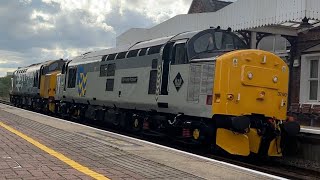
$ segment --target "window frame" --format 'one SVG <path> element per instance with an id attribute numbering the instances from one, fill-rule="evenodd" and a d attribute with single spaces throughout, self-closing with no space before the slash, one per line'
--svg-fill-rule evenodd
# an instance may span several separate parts
<path id="1" fill-rule="evenodd" d="M 294 67 L 301 67 L 300 74 L 300 79 L 299 77 L 300 83 L 300 87 L 296 87 L 300 89 L 297 95 L 299 96 L 299 103 L 302 104 L 316 104 L 320 105 L 320 52 L 316 52 L 318 53 L 302 54 L 301 56 L 301 60 L 295 60 L 294 65 Z M 317 96 L 317 100 L 310 100 L 310 80 L 309 82 L 310 76 L 310 72 L 311 74 L 310 68 L 310 64 L 311 64 L 310 60 L 319 60 L 318 69 L 318 84 L 317 89 L 318 87 Z"/>
<path id="2" fill-rule="evenodd" d="M 315 56 L 313 57 L 308 58 L 308 73 L 307 75 L 308 79 L 307 77 L 308 85 L 307 92 L 308 92 L 307 96 L 307 100 L 310 102 L 319 102 L 320 100 L 320 96 L 319 89 L 320 91 L 319 87 L 320 88 L 319 82 L 320 78 L 320 71 L 319 73 L 320 67 L 320 57 Z M 317 81 L 317 92 L 316 90 L 317 94 L 316 99 L 310 99 L 311 85 L 311 81 Z M 318 62 L 317 77 L 313 78 L 312 76 L 311 78 L 311 61 L 316 61 Z"/>

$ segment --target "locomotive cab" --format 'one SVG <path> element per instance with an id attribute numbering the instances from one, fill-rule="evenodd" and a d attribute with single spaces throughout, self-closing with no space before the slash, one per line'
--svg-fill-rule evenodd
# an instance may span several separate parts
<path id="1" fill-rule="evenodd" d="M 214 123 L 214 143 L 221 148 L 231 154 L 247 156 L 252 153 L 270 156 L 281 156 L 280 135 L 281 129 L 286 120 L 287 101 L 287 97 L 289 77 L 289 70 L 285 62 L 280 58 L 275 55 L 268 52 L 257 50 L 241 50 L 249 48 L 244 41 L 239 38 L 236 34 L 229 31 L 217 29 L 208 29 L 195 34 L 189 39 L 180 39 L 166 44 L 163 49 L 162 78 L 157 77 L 162 80 L 159 97 L 157 97 L 158 103 L 167 107 L 172 107 L 171 112 L 174 111 L 174 101 L 179 102 L 179 106 L 186 99 L 183 110 L 176 107 L 176 113 L 183 112 L 186 126 L 182 126 L 183 135 L 187 134 L 185 130 L 190 128 L 194 140 L 198 140 L 200 136 L 209 131 L 204 127 L 210 127 L 210 124 Z M 195 115 L 211 117 L 213 122 L 205 122 L 204 125 L 198 126 L 200 120 L 189 116 Z M 298 127 L 297 123 L 294 127 Z"/>
<path id="2" fill-rule="evenodd" d="M 51 61 L 44 65 L 40 68 L 40 85 L 39 83 L 40 91 L 40 95 L 42 99 L 42 103 L 41 108 L 47 110 L 51 112 L 55 112 L 55 100 L 57 81 L 57 76 L 61 71 L 65 61 L 61 59 L 59 60 Z"/>

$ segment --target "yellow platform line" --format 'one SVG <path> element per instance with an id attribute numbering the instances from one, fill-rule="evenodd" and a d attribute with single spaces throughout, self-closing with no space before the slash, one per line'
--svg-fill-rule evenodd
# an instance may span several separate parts
<path id="1" fill-rule="evenodd" d="M 17 135 L 35 146 L 49 154 L 53 156 L 67 164 L 73 168 L 95 179 L 102 180 L 109 180 L 109 178 L 108 178 L 103 175 L 91 170 L 88 168 L 76 162 L 60 153 L 42 144 L 35 140 L 20 132 L 1 122 L 0 121 L 0 126 L 13 133 Z"/>

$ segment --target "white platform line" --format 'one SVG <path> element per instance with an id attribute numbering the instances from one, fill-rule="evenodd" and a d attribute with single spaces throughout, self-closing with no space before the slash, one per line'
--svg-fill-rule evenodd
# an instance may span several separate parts
<path id="1" fill-rule="evenodd" d="M 109 131 L 103 130 L 93 127 L 77 123 L 58 118 L 31 111 L 15 107 L 14 108 L 27 112 L 32 113 L 43 116 L 43 117 L 47 117 L 61 121 L 72 124 L 88 128 L 93 129 L 98 131 L 103 132 L 116 136 L 121 137 L 140 142 L 151 145 L 169 150 L 187 155 L 194 157 L 211 162 L 222 164 L 228 166 L 252 173 L 253 173 L 271 178 L 276 179 L 282 180 L 286 180 L 288 179 L 279 176 L 273 175 L 267 173 L 261 172 L 251 169 L 243 167 L 229 163 L 213 159 L 194 154 L 176 149 L 169 147 L 157 144 L 143 140 L 127 136 L 115 133 Z M 8 106 L 10 105 L 7 105 L 3 104 L 3 105 Z M 12 107 L 14 106 L 9 106 Z"/>
<path id="2" fill-rule="evenodd" d="M 320 129 L 315 129 L 303 127 L 303 128 L 300 129 L 300 132 L 312 134 L 315 134 L 320 135 Z"/>

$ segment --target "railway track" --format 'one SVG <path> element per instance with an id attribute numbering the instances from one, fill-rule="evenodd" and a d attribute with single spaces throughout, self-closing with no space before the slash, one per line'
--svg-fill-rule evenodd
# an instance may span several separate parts
<path id="1" fill-rule="evenodd" d="M 155 143 L 169 147 L 177 149 L 209 158 L 244 167 L 270 174 L 279 176 L 290 179 L 319 179 L 320 175 L 320 172 L 287 165 L 278 162 L 272 159 L 262 159 L 258 160 L 258 162 L 256 158 L 249 158 L 237 157 L 223 154 L 217 155 L 212 154 L 206 149 L 195 147 L 190 148 L 190 146 L 185 144 L 180 143 L 176 143 L 176 141 L 172 139 L 168 140 L 167 138 L 165 141 L 158 138 L 147 137 L 124 131 L 112 129 L 108 127 L 102 125 L 98 123 L 90 123 L 86 122 L 81 124 L 83 124 L 104 130 L 110 131 L 116 133 L 140 139 L 149 141 Z M 13 106 L 11 103 L 6 100 L 0 99 L 0 103 L 8 105 Z"/>

